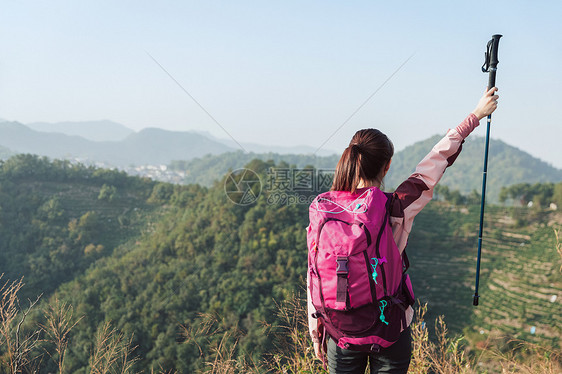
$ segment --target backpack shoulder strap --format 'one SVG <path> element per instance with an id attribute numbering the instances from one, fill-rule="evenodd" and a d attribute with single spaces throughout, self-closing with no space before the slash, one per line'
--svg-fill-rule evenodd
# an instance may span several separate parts
<path id="1" fill-rule="evenodd" d="M 394 193 L 385 194 L 387 196 L 386 211 L 386 215 L 385 220 L 391 215 L 392 210 L 396 196 Z M 403 273 L 406 273 L 410 266 L 409 260 L 405 248 L 402 253 L 403 271 Z M 386 225 L 386 221 L 385 223 L 384 221 L 383 226 Z M 380 237 L 380 232 L 379 235 Z"/>
<path id="2" fill-rule="evenodd" d="M 389 218 L 394 200 L 394 194 L 387 194 L 385 193 L 387 200 L 385 204 L 385 213 L 381 227 L 379 232 L 377 236 L 376 244 L 376 248 L 380 247 L 379 246 L 382 235 L 386 227 L 387 223 L 389 223 L 390 219 Z"/>
<path id="3" fill-rule="evenodd" d="M 404 251 L 402 253 L 403 269 L 403 273 L 406 273 L 410 266 L 409 260 L 407 254 L 405 248 Z"/>

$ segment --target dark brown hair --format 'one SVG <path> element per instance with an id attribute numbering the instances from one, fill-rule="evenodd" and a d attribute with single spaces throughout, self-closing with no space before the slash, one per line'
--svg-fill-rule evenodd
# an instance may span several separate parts
<path id="1" fill-rule="evenodd" d="M 354 193 L 361 180 L 368 181 L 375 181 L 379 177 L 381 172 L 391 159 L 394 152 L 394 148 L 392 143 L 385 134 L 376 129 L 364 129 L 356 132 L 349 145 L 344 151 L 337 165 L 331 190 L 338 191 L 347 191 Z M 377 181 L 382 183 L 382 179 Z"/>

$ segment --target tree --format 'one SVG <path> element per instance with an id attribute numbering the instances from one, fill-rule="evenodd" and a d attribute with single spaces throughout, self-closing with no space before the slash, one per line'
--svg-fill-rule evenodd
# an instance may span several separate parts
<path id="1" fill-rule="evenodd" d="M 104 183 L 100 190 L 100 192 L 98 196 L 98 200 L 100 200 L 109 201 L 109 202 L 113 201 L 117 192 L 117 191 L 116 187 L 105 184 Z"/>
<path id="2" fill-rule="evenodd" d="M 560 208 L 562 208 L 562 182 L 558 182 L 554 187 L 553 193 L 553 197 L 552 199 L 555 204 Z"/>

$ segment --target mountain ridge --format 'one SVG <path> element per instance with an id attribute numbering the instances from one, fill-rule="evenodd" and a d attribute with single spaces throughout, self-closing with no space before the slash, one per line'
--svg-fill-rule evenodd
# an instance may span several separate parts
<path id="1" fill-rule="evenodd" d="M 36 131 L 52 133 L 60 133 L 66 135 L 76 135 L 92 141 L 119 141 L 124 139 L 129 135 L 135 131 L 119 123 L 105 119 L 104 120 L 90 121 L 74 121 L 52 122 L 39 122 L 27 123 L 26 126 Z"/>
<path id="2" fill-rule="evenodd" d="M 15 153 L 27 153 L 62 159 L 75 159 L 89 163 L 102 162 L 112 166 L 124 167 L 133 164 L 165 164 L 176 158 L 189 159 L 207 154 L 215 154 L 233 150 L 224 145 L 213 141 L 201 135 L 187 132 L 176 132 L 154 128 L 145 129 L 130 134 L 124 139 L 120 141 L 92 141 L 77 135 L 69 135 L 58 133 L 36 131 L 18 122 L 0 122 L 0 146 L 6 147 Z"/>
<path id="3" fill-rule="evenodd" d="M 318 149 L 311 146 L 302 144 L 289 146 L 270 145 L 248 142 L 237 142 L 231 139 L 228 139 L 217 137 L 206 131 L 194 131 L 211 139 L 236 149 L 242 146 L 244 151 L 251 153 L 267 153 L 290 154 L 300 154 L 309 155 L 328 156 L 336 154 L 338 153 L 333 150 Z"/>

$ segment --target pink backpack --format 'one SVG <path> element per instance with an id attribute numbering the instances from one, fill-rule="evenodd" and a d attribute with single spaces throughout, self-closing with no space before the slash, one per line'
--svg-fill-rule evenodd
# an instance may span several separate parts
<path id="1" fill-rule="evenodd" d="M 320 319 L 327 332 L 341 348 L 365 351 L 377 351 L 382 347 L 388 347 L 398 339 L 402 328 L 406 328 L 405 311 L 415 301 L 409 276 L 405 274 L 409 265 L 405 252 L 401 256 L 394 240 L 389 220 L 390 212 L 394 199 L 392 194 L 386 194 L 374 186 L 353 194 L 341 191 L 330 191 L 319 195 L 311 204 L 309 210 L 310 223 L 307 236 L 308 248 L 308 266 L 310 278 L 310 293 L 316 312 L 313 316 Z"/>

